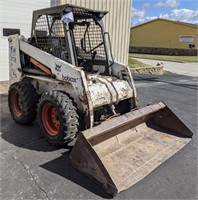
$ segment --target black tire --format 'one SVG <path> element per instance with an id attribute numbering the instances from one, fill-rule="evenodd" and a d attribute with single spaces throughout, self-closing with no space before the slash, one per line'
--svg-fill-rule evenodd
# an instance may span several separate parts
<path id="1" fill-rule="evenodd" d="M 37 116 L 38 123 L 41 129 L 44 136 L 48 142 L 56 146 L 61 146 L 64 144 L 73 140 L 78 132 L 78 128 L 79 124 L 78 119 L 78 115 L 76 111 L 77 110 L 73 103 L 73 102 L 69 95 L 62 92 L 56 91 L 51 91 L 46 93 L 41 97 L 41 98 L 38 105 Z"/>
<path id="2" fill-rule="evenodd" d="M 18 82 L 20 83 L 15 83 L 10 86 L 8 96 L 8 103 L 10 112 L 13 119 L 18 123 L 22 125 L 31 123 L 33 121 L 36 119 L 37 104 L 39 99 L 39 97 L 35 89 L 31 83 L 25 82 Z"/>

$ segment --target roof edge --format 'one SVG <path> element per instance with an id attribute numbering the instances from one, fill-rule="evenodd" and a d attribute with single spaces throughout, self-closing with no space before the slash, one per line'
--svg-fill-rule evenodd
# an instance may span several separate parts
<path id="1" fill-rule="evenodd" d="M 38 15 L 43 13 L 44 12 L 48 13 L 49 12 L 55 10 L 65 10 L 66 12 L 70 12 L 72 9 L 73 8 L 81 9 L 86 10 L 86 11 L 91 13 L 100 14 L 100 13 L 103 14 L 104 17 L 108 12 L 109 11 L 97 10 L 91 9 L 84 7 L 79 6 L 71 4 L 62 4 L 60 5 L 54 6 L 40 9 L 36 10 L 33 11 L 33 13 Z"/>
<path id="2" fill-rule="evenodd" d="M 190 27 L 189 26 L 191 27 L 198 28 L 198 25 L 197 24 L 193 24 L 185 22 L 177 21 L 170 20 L 161 18 L 157 18 L 153 20 L 150 20 L 150 21 L 134 26 L 130 27 L 133 28 L 134 28 L 145 25 L 146 24 L 148 24 L 158 20 L 167 21 L 173 23 L 182 25 Z"/>

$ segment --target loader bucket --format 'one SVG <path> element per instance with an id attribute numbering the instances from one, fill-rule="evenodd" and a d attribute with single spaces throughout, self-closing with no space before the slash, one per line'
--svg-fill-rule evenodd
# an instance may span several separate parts
<path id="1" fill-rule="evenodd" d="M 138 110 L 133 111 L 121 116 L 113 118 L 104 122 L 100 125 L 79 133 L 76 143 L 71 151 L 70 158 L 74 167 L 98 183 L 110 194 L 114 196 L 121 191 L 125 190 L 139 181 L 147 175 L 158 166 L 169 158 L 187 144 L 191 139 L 192 133 L 189 129 L 164 103 L 160 102 L 158 104 L 147 106 Z"/>

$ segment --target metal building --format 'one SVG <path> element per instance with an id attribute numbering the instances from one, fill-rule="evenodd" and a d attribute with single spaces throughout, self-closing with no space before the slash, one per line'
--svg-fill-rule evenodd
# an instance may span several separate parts
<path id="1" fill-rule="evenodd" d="M 130 52 L 139 53 L 146 53 L 163 54 L 167 54 L 190 55 L 197 55 L 198 45 L 198 25 L 162 19 L 159 18 L 143 24 L 141 24 L 131 28 L 130 41 Z"/>
<path id="2" fill-rule="evenodd" d="M 111 42 L 112 48 L 112 52 L 115 60 L 122 63 L 127 64 L 128 64 L 128 52 L 129 46 L 130 30 L 131 12 L 132 4 L 132 0 L 52 0 L 52 6 L 57 5 L 68 3 L 71 4 L 82 6 L 93 9 L 98 10 L 102 10 L 109 11 L 109 13 L 104 17 L 104 21 L 105 29 L 110 35 Z"/>
<path id="3" fill-rule="evenodd" d="M 32 1 L 22 0 L 18 1 L 14 0 L 0 0 L 0 81 L 8 80 L 9 78 L 9 68 L 8 41 L 8 35 L 12 34 L 19 33 L 23 35 L 28 38 L 29 37 L 30 37 L 32 21 L 32 11 L 38 9 L 44 8 L 46 7 L 50 7 L 50 0 L 36 0 Z"/>
<path id="4" fill-rule="evenodd" d="M 131 7 L 132 0 L 36 0 L 32 1 L 22 0 L 18 1 L 12 0 L 0 0 L 0 64 L 0 81 L 9 80 L 9 73 L 8 46 L 8 35 L 16 33 L 20 33 L 26 37 L 30 37 L 30 34 L 32 22 L 32 11 L 35 10 L 57 5 L 68 3 L 72 4 L 86 7 L 98 10 L 104 10 L 109 12 L 104 18 L 105 30 L 109 32 L 112 46 L 112 50 L 114 58 L 117 61 L 128 65 L 128 50 L 130 34 Z"/>

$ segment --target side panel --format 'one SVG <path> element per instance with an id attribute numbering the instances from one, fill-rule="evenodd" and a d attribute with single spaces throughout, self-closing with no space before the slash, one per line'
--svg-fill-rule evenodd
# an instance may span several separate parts
<path id="1" fill-rule="evenodd" d="M 55 80 L 51 78 L 40 76 L 29 75 L 25 75 L 24 79 L 28 78 L 29 80 L 36 89 L 38 93 L 39 94 L 43 94 L 50 91 L 56 90 L 63 91 L 67 93 L 73 98 L 75 103 L 77 104 L 77 108 L 81 111 L 83 112 L 86 110 L 84 106 L 83 108 L 83 105 L 80 100 L 79 97 L 71 84 L 67 82 L 62 82 Z"/>
<path id="2" fill-rule="evenodd" d="M 19 36 L 17 35 L 13 35 L 8 38 L 9 43 L 9 81 L 10 85 L 21 80 L 22 74 L 21 66 L 20 62 L 20 58 L 19 43 Z"/>
<path id="3" fill-rule="evenodd" d="M 73 88 L 77 94 L 84 108 L 87 118 L 87 123 L 88 127 L 86 128 L 90 127 L 93 123 L 93 108 L 88 90 L 85 76 L 84 71 L 80 68 L 70 64 L 64 61 L 33 46 L 29 44 L 22 40 L 20 40 L 20 50 L 24 52 L 28 55 L 36 60 L 50 69 L 52 73 L 52 77 L 57 81 L 63 82 L 65 82 L 61 84 L 67 83 L 71 84 Z"/>

